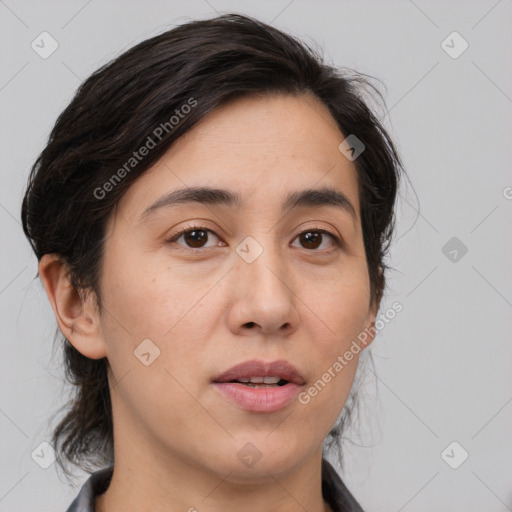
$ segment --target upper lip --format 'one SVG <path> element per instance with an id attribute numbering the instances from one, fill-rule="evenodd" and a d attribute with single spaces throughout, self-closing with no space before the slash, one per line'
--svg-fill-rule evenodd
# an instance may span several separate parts
<path id="1" fill-rule="evenodd" d="M 213 379 L 213 382 L 219 383 L 228 382 L 244 378 L 273 376 L 278 377 L 292 383 L 302 385 L 306 383 L 303 378 L 295 367 L 285 360 L 278 360 L 271 362 L 267 362 L 259 360 L 249 360 L 237 364 Z"/>

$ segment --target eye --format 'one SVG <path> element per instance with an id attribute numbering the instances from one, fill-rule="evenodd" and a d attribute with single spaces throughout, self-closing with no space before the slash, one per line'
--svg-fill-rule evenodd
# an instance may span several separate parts
<path id="1" fill-rule="evenodd" d="M 185 250 L 192 250 L 204 248 L 210 247 L 205 245 L 209 240 L 211 235 L 220 240 L 218 236 L 210 229 L 206 227 L 193 225 L 185 227 L 164 242 L 167 244 L 177 243 Z M 315 251 L 324 243 L 326 236 L 331 239 L 331 247 L 341 246 L 341 242 L 338 237 L 325 229 L 316 228 L 312 228 L 302 232 L 296 237 L 300 242 L 303 248 L 310 250 Z M 185 244 L 177 242 L 182 238 Z"/>
<path id="2" fill-rule="evenodd" d="M 326 235 L 335 243 L 330 246 L 341 246 L 341 242 L 339 238 L 330 232 L 326 230 L 322 229 L 313 228 L 304 231 L 299 234 L 296 239 L 299 239 L 301 244 L 303 248 L 313 250 L 317 250 L 322 244 Z"/>
<path id="3" fill-rule="evenodd" d="M 175 243 L 182 237 L 185 243 L 184 249 L 199 249 L 205 247 L 206 242 L 209 241 L 209 233 L 214 235 L 214 237 L 218 238 L 213 231 L 203 226 L 194 226 L 196 225 L 184 228 L 167 240 L 165 243 Z M 183 245 L 182 243 L 177 245 Z"/>

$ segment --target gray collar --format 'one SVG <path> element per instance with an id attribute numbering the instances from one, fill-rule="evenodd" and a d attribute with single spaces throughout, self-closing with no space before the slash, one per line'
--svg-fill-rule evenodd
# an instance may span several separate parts
<path id="1" fill-rule="evenodd" d="M 324 500 L 328 503 L 333 512 L 364 512 L 359 504 L 349 491 L 333 467 L 326 459 L 322 459 L 322 492 Z M 96 497 L 106 491 L 110 483 L 113 472 L 113 465 L 104 468 L 93 473 L 83 485 L 79 493 L 69 507 L 66 512 L 95 512 L 95 507 Z"/>

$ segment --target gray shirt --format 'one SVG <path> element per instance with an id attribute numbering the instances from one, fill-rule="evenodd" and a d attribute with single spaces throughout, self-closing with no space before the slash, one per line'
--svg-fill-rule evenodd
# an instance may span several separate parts
<path id="1" fill-rule="evenodd" d="M 333 467 L 326 459 L 322 459 L 322 490 L 323 498 L 329 505 L 333 512 L 364 512 L 360 505 L 351 494 Z M 113 472 L 113 466 L 109 466 L 91 474 L 66 512 L 95 512 L 95 507 L 96 497 L 106 491 L 110 483 Z"/>

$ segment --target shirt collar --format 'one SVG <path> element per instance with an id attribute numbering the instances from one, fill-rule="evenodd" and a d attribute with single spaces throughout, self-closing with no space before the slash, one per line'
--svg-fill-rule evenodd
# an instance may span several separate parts
<path id="1" fill-rule="evenodd" d="M 364 512 L 359 504 L 342 481 L 339 475 L 333 467 L 326 459 L 322 459 L 322 492 L 324 500 L 328 503 L 333 512 Z M 79 493 L 69 507 L 66 512 L 95 512 L 95 507 L 96 497 L 106 491 L 110 483 L 113 473 L 113 464 L 93 473 L 83 485 Z"/>

